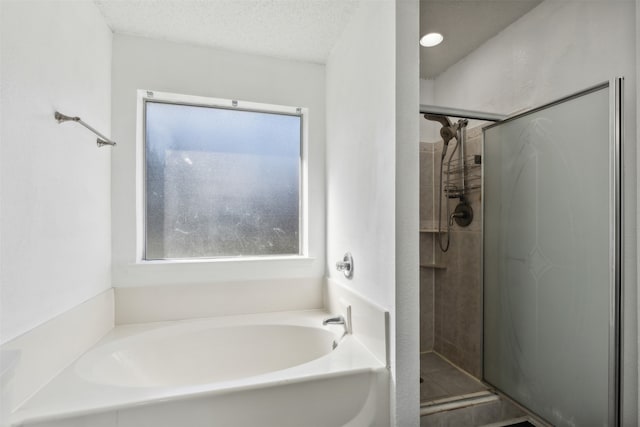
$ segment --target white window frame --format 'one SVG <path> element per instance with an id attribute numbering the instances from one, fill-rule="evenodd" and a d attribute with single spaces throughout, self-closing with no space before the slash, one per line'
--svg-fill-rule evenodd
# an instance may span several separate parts
<path id="1" fill-rule="evenodd" d="M 308 108 L 277 105 L 245 101 L 198 96 L 147 90 L 137 90 L 136 143 L 136 263 L 142 264 L 201 263 L 220 263 L 258 261 L 276 261 L 298 259 L 309 259 L 308 170 L 308 132 L 309 113 Z M 146 101 L 152 101 L 184 105 L 220 108 L 259 112 L 288 114 L 301 117 L 300 191 L 299 198 L 299 254 L 284 255 L 246 256 L 149 260 L 145 259 L 146 207 L 145 173 L 146 169 L 145 148 L 145 110 Z"/>

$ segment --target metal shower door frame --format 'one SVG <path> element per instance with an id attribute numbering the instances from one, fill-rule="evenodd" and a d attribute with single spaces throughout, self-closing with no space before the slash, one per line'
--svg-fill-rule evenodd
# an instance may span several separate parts
<path id="1" fill-rule="evenodd" d="M 482 154 L 484 159 L 485 131 L 505 123 L 606 88 L 609 90 L 609 215 L 614 220 L 609 222 L 609 317 L 608 418 L 610 427 L 617 427 L 621 425 L 622 358 L 623 316 L 622 310 L 623 292 L 622 281 L 623 267 L 624 207 L 623 200 L 624 178 L 622 163 L 624 149 L 623 128 L 624 130 L 623 100 L 624 77 L 617 77 L 610 80 L 542 105 L 517 114 L 483 127 Z M 481 198 L 483 217 L 481 232 L 484 237 L 485 209 L 485 162 L 482 161 L 482 174 Z M 485 301 L 483 289 L 483 325 L 482 356 L 484 360 L 484 323 L 485 319 L 484 312 Z M 481 247 L 482 254 L 481 273 L 484 280 L 484 245 Z M 490 384 L 485 378 L 484 369 L 485 365 L 483 359 L 483 382 Z"/>

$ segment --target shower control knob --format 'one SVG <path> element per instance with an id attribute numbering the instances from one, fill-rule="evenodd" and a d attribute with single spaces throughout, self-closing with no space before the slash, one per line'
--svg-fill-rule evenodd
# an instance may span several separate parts
<path id="1" fill-rule="evenodd" d="M 471 224 L 473 220 L 473 210 L 470 205 L 466 202 L 462 202 L 457 205 L 453 214 L 451 214 L 450 221 L 451 225 L 454 220 L 458 226 L 465 227 Z"/>
<path id="2" fill-rule="evenodd" d="M 346 278 L 351 278 L 353 274 L 353 259 L 351 253 L 346 253 L 343 258 L 343 260 L 336 263 L 336 269 L 344 274 Z"/>

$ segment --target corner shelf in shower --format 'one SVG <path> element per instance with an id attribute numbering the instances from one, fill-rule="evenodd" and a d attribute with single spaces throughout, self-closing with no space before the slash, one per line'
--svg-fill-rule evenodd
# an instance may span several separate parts
<path id="1" fill-rule="evenodd" d="M 437 233 L 439 228 L 438 225 L 438 221 L 429 220 L 427 221 L 421 221 L 420 227 L 419 231 L 421 232 L 419 233 Z"/>
<path id="2" fill-rule="evenodd" d="M 425 221 L 420 225 L 422 225 L 419 230 L 421 234 L 425 233 L 428 235 L 433 235 L 439 232 L 438 228 L 438 224 L 431 221 Z M 446 269 L 446 265 L 438 262 L 427 262 L 419 264 L 421 268 L 436 269 Z"/>
<path id="3" fill-rule="evenodd" d="M 420 228 L 420 233 L 437 233 L 438 231 L 438 229 L 436 228 Z"/>
<path id="4" fill-rule="evenodd" d="M 420 264 L 420 267 L 424 268 L 437 269 L 445 269 L 447 268 L 446 265 L 442 264 L 434 263 L 431 263 L 427 264 Z"/>

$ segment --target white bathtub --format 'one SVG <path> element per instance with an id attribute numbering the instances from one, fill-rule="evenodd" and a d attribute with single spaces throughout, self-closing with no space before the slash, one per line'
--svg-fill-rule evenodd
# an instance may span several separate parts
<path id="1" fill-rule="evenodd" d="M 152 427 L 313 426 L 383 426 L 388 424 L 388 379 L 386 367 L 350 334 L 340 340 L 343 330 L 341 325 L 323 327 L 321 323 L 328 315 L 325 311 L 310 311 L 224 317 L 208 319 L 120 326 L 111 331 L 104 339 L 65 370 L 13 414 L 12 425 L 33 425 L 53 427 Z M 341 343 L 333 350 L 334 340 Z"/>
<path id="2" fill-rule="evenodd" d="M 194 385 L 235 380 L 281 370 L 306 363 L 330 353 L 334 339 L 339 339 L 330 331 L 314 327 L 291 325 L 244 325 L 220 327 L 206 321 L 165 327 L 128 336 L 99 346 L 86 354 L 76 363 L 75 370 L 80 377 L 94 383 L 128 387 L 160 387 Z"/>

